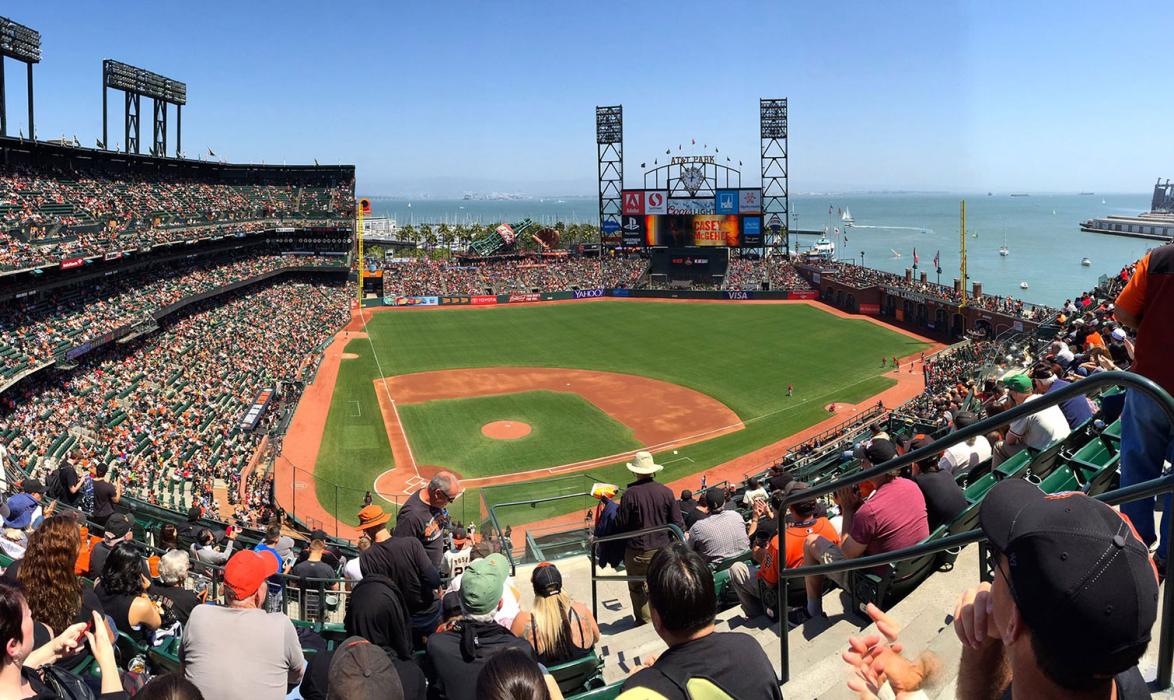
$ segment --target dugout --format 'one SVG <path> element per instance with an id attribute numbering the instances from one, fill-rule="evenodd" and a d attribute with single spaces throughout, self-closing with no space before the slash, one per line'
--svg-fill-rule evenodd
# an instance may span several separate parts
<path id="1" fill-rule="evenodd" d="M 676 285 L 688 287 L 695 283 L 710 284 L 720 286 L 727 270 L 729 259 L 729 249 L 724 247 L 691 247 L 687 248 L 652 248 L 651 253 L 651 264 L 650 271 L 651 279 L 654 284 L 663 284 L 671 288 Z"/>

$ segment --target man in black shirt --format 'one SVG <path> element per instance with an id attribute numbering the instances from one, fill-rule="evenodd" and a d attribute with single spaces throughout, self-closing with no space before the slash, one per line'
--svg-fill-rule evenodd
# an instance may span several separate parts
<path id="1" fill-rule="evenodd" d="M 675 542 L 655 553 L 648 571 L 648 591 L 653 627 L 669 648 L 651 664 L 628 678 L 619 697 L 648 697 L 647 690 L 653 691 L 668 700 L 686 700 L 697 695 L 705 685 L 719 687 L 727 696 L 741 700 L 781 700 L 782 696 L 772 666 L 761 645 L 752 637 L 742 633 L 715 633 L 716 598 L 712 574 L 704 561 L 686 545 Z"/>
<path id="2" fill-rule="evenodd" d="M 413 494 L 399 510 L 393 535 L 397 537 L 412 537 L 418 539 L 424 547 L 435 568 L 440 568 L 444 550 L 444 532 L 449 520 L 445 508 L 460 496 L 460 484 L 453 473 L 442 471 L 433 476 L 427 487 Z"/>
<path id="3" fill-rule="evenodd" d="M 165 621 L 169 616 L 182 624 L 186 624 L 192 611 L 200 602 L 196 593 L 185 588 L 184 584 L 190 569 L 190 560 L 186 552 L 179 550 L 172 550 L 160 556 L 159 567 L 159 582 L 151 584 L 147 592 L 149 598 L 163 608 Z"/>
<path id="4" fill-rule="evenodd" d="M 392 537 L 385 526 L 391 517 L 378 505 L 368 505 L 359 512 L 359 527 L 371 540 L 373 544 L 360 554 L 360 570 L 364 578 L 371 575 L 384 575 L 391 579 L 401 591 L 412 619 L 413 631 L 422 639 L 434 632 L 439 622 L 438 592 L 440 587 L 439 571 L 432 564 L 420 540 L 410 537 Z"/>
<path id="5" fill-rule="evenodd" d="M 656 465 L 651 454 L 645 450 L 636 453 L 634 462 L 627 463 L 627 469 L 640 478 L 627 486 L 620 503 L 617 524 L 617 532 L 632 532 L 652 527 L 673 524 L 684 530 L 684 523 L 678 502 L 669 488 L 653 480 L 653 475 L 664 467 Z M 673 540 L 667 530 L 628 538 L 624 557 L 625 567 L 629 576 L 639 576 L 645 574 L 655 551 L 669 544 Z M 633 607 L 633 612 L 637 626 L 650 621 L 650 615 L 645 584 L 639 581 L 631 581 L 628 585 Z"/>
<path id="6" fill-rule="evenodd" d="M 698 509 L 699 507 L 699 502 L 693 498 L 693 492 L 689 489 L 684 489 L 681 493 L 679 506 L 686 531 L 699 519 L 706 517 L 707 513 Z"/>
<path id="7" fill-rule="evenodd" d="M 768 486 L 768 490 L 772 492 L 784 489 L 788 483 L 793 480 L 792 475 L 783 468 L 782 464 L 775 464 L 770 469 L 770 473 L 767 479 Z"/>
<path id="8" fill-rule="evenodd" d="M 96 475 L 93 481 L 94 509 L 91 517 L 93 521 L 101 525 L 105 525 L 106 521 L 114 512 L 114 504 L 120 503 L 122 492 L 121 482 L 113 484 L 106 479 L 109 469 L 109 465 L 105 463 L 99 463 L 96 469 Z"/>
<path id="9" fill-rule="evenodd" d="M 312 551 L 312 545 L 315 540 L 321 541 L 323 546 L 320 559 L 321 563 L 330 568 L 332 571 L 337 572 L 342 564 L 340 557 L 326 546 L 330 536 L 323 530 L 317 529 L 311 532 L 310 539 L 310 547 L 303 548 L 299 553 L 295 562 L 294 568 L 309 559 Z"/>
<path id="10" fill-rule="evenodd" d="M 82 482 L 74 462 L 81 460 L 80 453 L 73 452 L 68 459 L 61 464 L 57 469 L 56 487 L 50 495 L 68 505 L 75 506 L 81 498 L 80 493 L 82 486 Z"/>
<path id="11" fill-rule="evenodd" d="M 970 505 L 963 491 L 951 473 L 940 471 L 940 453 L 912 465 L 912 479 L 921 490 L 926 502 L 928 526 L 931 532 L 940 526 L 949 523 Z M 933 443 L 932 439 L 927 436 L 919 434 L 909 443 L 908 452 Z"/>
<path id="12" fill-rule="evenodd" d="M 103 567 L 109 553 L 121 542 L 133 540 L 132 519 L 124 513 L 115 513 L 108 518 L 105 528 L 104 537 L 102 541 L 93 546 L 90 555 L 88 577 L 92 579 L 101 576 Z"/>

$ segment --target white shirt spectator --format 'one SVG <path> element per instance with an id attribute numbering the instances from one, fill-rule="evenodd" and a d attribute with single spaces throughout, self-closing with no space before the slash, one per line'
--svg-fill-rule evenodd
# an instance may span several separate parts
<path id="1" fill-rule="evenodd" d="M 1037 412 L 1010 424 L 1010 431 L 1022 437 L 1021 443 L 1039 451 L 1045 449 L 1054 442 L 1069 436 L 1070 428 L 1059 406 L 1051 406 L 1046 409 Z M 1034 394 L 1025 399 L 1025 404 L 1040 397 Z"/>
<path id="2" fill-rule="evenodd" d="M 953 445 L 944 452 L 939 462 L 939 468 L 944 471 L 956 474 L 967 472 L 992 457 L 992 447 L 985 436 L 979 435 L 969 441 L 964 441 Z"/>
<path id="3" fill-rule="evenodd" d="M 362 574 L 360 568 L 360 558 L 356 556 L 347 561 L 344 565 L 342 572 L 345 579 L 349 581 L 360 581 L 362 578 Z"/>

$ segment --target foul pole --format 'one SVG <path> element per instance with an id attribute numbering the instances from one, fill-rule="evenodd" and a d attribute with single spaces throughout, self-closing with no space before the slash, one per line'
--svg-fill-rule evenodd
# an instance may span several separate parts
<path id="1" fill-rule="evenodd" d="M 363 297 L 363 275 L 364 271 L 363 258 L 363 218 L 365 213 L 370 213 L 371 209 L 370 200 L 364 198 L 359 201 L 359 205 L 356 209 L 357 213 L 357 245 L 358 263 L 357 286 L 357 297 L 358 307 L 361 312 Z"/>
<path id="2" fill-rule="evenodd" d="M 966 204 L 965 200 L 961 200 L 960 207 L 960 264 L 961 286 L 961 305 L 967 305 L 967 264 L 966 241 Z"/>

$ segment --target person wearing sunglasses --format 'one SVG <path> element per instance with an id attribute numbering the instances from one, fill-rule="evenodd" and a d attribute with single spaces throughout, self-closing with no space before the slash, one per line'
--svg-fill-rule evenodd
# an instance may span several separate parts
<path id="1" fill-rule="evenodd" d="M 444 537 L 449 521 L 446 508 L 460 496 L 460 484 L 455 475 L 447 471 L 441 471 L 433 476 L 426 488 L 413 493 L 399 510 L 393 535 L 397 537 L 410 537 L 420 540 L 433 564 L 439 571 L 441 567 L 444 551 Z"/>

